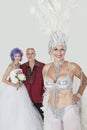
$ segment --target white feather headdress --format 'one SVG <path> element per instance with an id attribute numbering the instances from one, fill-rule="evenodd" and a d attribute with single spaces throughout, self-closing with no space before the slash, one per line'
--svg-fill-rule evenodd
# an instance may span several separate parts
<path id="1" fill-rule="evenodd" d="M 68 33 L 69 27 L 68 29 L 69 25 L 69 22 L 70 16 L 72 9 L 72 8 L 76 7 L 77 0 L 38 0 L 38 10 L 37 15 L 39 19 L 39 21 L 41 25 L 43 31 L 47 33 L 55 32 L 59 30 L 60 30 L 65 33 Z"/>
<path id="2" fill-rule="evenodd" d="M 40 25 L 40 27 L 45 33 L 50 35 L 51 39 L 52 42 L 52 40 L 56 42 L 54 42 L 55 45 L 57 41 L 60 42 L 64 41 L 65 42 L 67 41 L 63 39 L 64 37 L 59 38 L 60 36 L 64 36 L 65 35 L 66 37 L 66 39 L 67 39 L 69 32 L 69 21 L 72 9 L 78 5 L 76 4 L 78 0 L 38 0 L 38 4 L 37 11 L 35 9 L 36 16 L 38 16 Z M 57 35 L 55 38 L 57 37 L 58 38 L 54 40 L 54 36 Z M 61 35 L 60 34 L 61 31 L 61 34 L 64 34 L 64 35 Z"/>

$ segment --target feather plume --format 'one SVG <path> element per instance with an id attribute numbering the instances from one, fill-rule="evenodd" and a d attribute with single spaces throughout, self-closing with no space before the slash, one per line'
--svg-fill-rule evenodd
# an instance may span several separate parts
<path id="1" fill-rule="evenodd" d="M 70 15 L 73 8 L 77 6 L 77 1 L 79 0 L 38 0 L 38 7 L 36 11 L 35 12 L 38 17 L 41 29 L 46 33 L 48 34 L 52 32 L 57 32 L 55 31 L 60 30 L 65 33 L 68 33 L 69 27 L 68 29 L 69 23 Z"/>

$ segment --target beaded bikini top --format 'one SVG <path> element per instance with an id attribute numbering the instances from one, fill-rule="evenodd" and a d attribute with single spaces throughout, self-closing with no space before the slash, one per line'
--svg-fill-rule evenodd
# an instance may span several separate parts
<path id="1" fill-rule="evenodd" d="M 45 85 L 45 88 L 54 89 L 55 90 L 56 89 L 56 90 L 64 90 L 69 88 L 72 87 L 73 82 L 71 81 L 71 79 L 70 79 L 69 71 L 68 70 L 69 70 L 69 63 L 68 63 L 68 69 L 67 70 L 68 71 L 67 74 L 63 78 L 58 78 L 57 81 L 55 83 L 48 79 L 47 76 L 44 77 L 44 85 Z M 48 73 L 48 72 L 47 73 Z M 46 74 L 47 75 L 47 74 Z"/>

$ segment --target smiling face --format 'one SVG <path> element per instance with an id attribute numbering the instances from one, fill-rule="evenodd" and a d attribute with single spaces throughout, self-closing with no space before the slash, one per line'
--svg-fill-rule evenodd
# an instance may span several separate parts
<path id="1" fill-rule="evenodd" d="M 65 55 L 66 50 L 65 49 L 63 45 L 58 45 L 52 49 L 50 53 L 52 57 L 54 60 L 55 61 L 59 62 L 63 60 Z"/>
<path id="2" fill-rule="evenodd" d="M 34 61 L 35 59 L 36 54 L 34 49 L 32 48 L 28 48 L 26 52 L 26 54 L 28 61 Z"/>

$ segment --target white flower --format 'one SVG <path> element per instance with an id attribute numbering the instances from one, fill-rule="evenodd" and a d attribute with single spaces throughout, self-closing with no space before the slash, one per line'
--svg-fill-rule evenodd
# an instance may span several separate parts
<path id="1" fill-rule="evenodd" d="M 26 79 L 26 78 L 21 69 L 17 71 L 15 76 L 18 80 L 19 81 L 25 81 Z"/>
<path id="2" fill-rule="evenodd" d="M 20 69 L 18 70 L 17 71 L 15 77 L 17 78 L 19 82 L 25 81 L 26 79 L 26 77 L 21 69 Z M 17 89 L 18 91 L 18 88 Z"/>
<path id="3" fill-rule="evenodd" d="M 17 76 L 18 80 L 22 81 L 26 80 L 26 78 L 24 74 L 23 73 L 15 75 Z"/>

